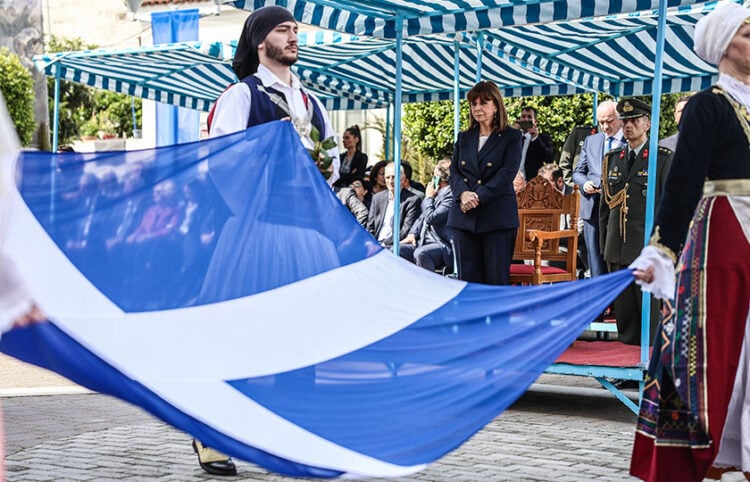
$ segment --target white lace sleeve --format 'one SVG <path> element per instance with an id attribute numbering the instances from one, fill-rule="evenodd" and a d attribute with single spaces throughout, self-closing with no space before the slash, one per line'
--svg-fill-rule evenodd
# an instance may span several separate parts
<path id="1" fill-rule="evenodd" d="M 643 291 L 651 292 L 654 297 L 661 299 L 673 299 L 674 295 L 676 282 L 675 269 L 673 261 L 664 251 L 654 246 L 650 245 L 644 248 L 636 259 L 630 264 L 629 268 L 634 269 L 645 270 L 652 266 L 654 270 L 654 276 L 651 284 L 640 280 L 636 280 Z"/>

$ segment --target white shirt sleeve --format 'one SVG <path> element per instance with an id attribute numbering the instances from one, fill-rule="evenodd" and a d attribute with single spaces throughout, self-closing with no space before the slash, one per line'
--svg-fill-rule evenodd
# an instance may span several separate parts
<path id="1" fill-rule="evenodd" d="M 251 95 L 249 87 L 245 83 L 241 82 L 233 85 L 222 94 L 217 101 L 214 111 L 210 133 L 210 137 L 218 137 L 224 135 L 241 131 L 246 129 L 251 106 Z"/>

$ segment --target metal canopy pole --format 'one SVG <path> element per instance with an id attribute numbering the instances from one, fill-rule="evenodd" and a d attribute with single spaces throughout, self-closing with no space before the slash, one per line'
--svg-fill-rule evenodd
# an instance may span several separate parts
<path id="1" fill-rule="evenodd" d="M 385 131 L 385 149 L 384 151 L 385 159 L 390 159 L 390 148 L 391 140 L 390 136 L 391 128 L 391 105 L 392 104 L 388 103 L 386 108 Z"/>
<path id="2" fill-rule="evenodd" d="M 53 138 L 52 151 L 56 152 L 58 148 L 59 130 L 59 112 L 60 90 L 61 66 L 59 62 L 55 66 L 54 100 L 53 127 Z"/>
<path id="3" fill-rule="evenodd" d="M 649 181 L 647 185 L 647 193 L 646 212 L 644 233 L 648 234 L 644 237 L 644 246 L 649 244 L 649 233 L 653 230 L 655 199 L 655 187 L 657 167 L 657 161 L 659 126 L 659 116 L 661 108 L 663 55 L 666 25 L 666 0 L 659 0 L 659 16 L 657 33 L 654 78 L 652 86 L 652 98 L 651 127 L 649 141 L 649 160 L 648 165 Z M 651 298 L 649 293 L 643 292 L 641 314 L 642 319 L 640 347 L 641 346 L 640 360 L 644 365 L 648 363 L 650 340 L 650 304 Z"/>
<path id="4" fill-rule="evenodd" d="M 400 224 L 401 156 L 401 120 L 402 98 L 402 69 L 403 25 L 403 17 L 399 14 L 396 18 L 396 74 L 394 108 L 394 144 L 395 182 L 393 205 L 393 251 L 396 256 L 399 256 Z"/>
<path id="5" fill-rule="evenodd" d="M 478 31 L 476 40 L 477 54 L 477 60 L 475 80 L 477 83 L 481 81 L 481 75 L 483 60 L 484 38 L 483 31 Z"/>
<path id="6" fill-rule="evenodd" d="M 58 149 L 59 135 L 59 113 L 61 73 L 61 66 L 59 62 L 55 65 L 54 99 L 53 132 L 52 152 L 56 153 Z M 49 219 L 50 225 L 54 223 L 56 189 L 57 165 L 57 155 L 51 156 L 49 168 L 50 170 L 50 210 Z"/>
<path id="7" fill-rule="evenodd" d="M 460 56 L 460 49 L 458 41 L 454 41 L 454 86 L 453 90 L 454 112 L 454 142 L 456 141 L 460 130 Z"/>
<path id="8" fill-rule="evenodd" d="M 599 102 L 598 97 L 598 92 L 594 92 L 593 107 L 593 120 L 592 125 L 596 127 L 598 125 L 597 112 Z"/>

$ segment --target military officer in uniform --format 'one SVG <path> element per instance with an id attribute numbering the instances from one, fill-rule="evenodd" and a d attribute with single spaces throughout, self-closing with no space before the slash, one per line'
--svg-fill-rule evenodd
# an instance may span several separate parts
<path id="1" fill-rule="evenodd" d="M 610 272 L 626 268 L 639 254 L 644 244 L 647 184 L 649 180 L 656 182 L 656 206 L 659 201 L 663 185 L 671 163 L 672 151 L 666 148 L 658 147 L 656 172 L 648 173 L 648 139 L 651 107 L 646 103 L 634 98 L 626 98 L 617 103 L 617 114 L 622 121 L 623 136 L 627 142 L 626 146 L 610 151 L 603 160 L 602 173 L 603 201 L 600 205 L 600 247 Z M 641 329 L 641 291 L 633 282 L 615 300 L 614 307 L 618 331 L 618 340 L 628 344 L 640 345 Z M 651 314 L 651 340 L 658 322 L 658 303 L 653 300 Z"/>

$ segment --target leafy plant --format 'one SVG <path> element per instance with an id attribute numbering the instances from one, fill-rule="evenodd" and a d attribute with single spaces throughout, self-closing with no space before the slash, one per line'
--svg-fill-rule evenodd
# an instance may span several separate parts
<path id="1" fill-rule="evenodd" d="M 28 146 L 37 128 L 34 115 L 34 102 L 33 79 L 31 74 L 22 64 L 19 57 L 3 46 L 0 50 L 0 91 L 5 99 L 9 114 L 13 122 L 22 146 Z"/>
<path id="2" fill-rule="evenodd" d="M 315 126 L 311 126 L 310 137 L 314 144 L 313 148 L 307 150 L 313 160 L 316 164 L 319 170 L 326 180 L 333 174 L 330 169 L 333 159 L 333 157 L 329 155 L 328 150 L 338 146 L 333 136 L 320 140 L 320 133 Z"/>

